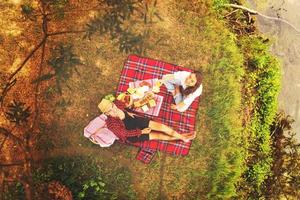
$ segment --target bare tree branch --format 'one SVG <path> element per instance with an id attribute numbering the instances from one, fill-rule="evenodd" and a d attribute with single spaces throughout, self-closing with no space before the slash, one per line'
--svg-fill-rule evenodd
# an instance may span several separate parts
<path id="1" fill-rule="evenodd" d="M 39 92 L 40 82 L 38 82 L 35 86 L 35 92 L 34 103 L 34 107 L 35 115 L 33 119 L 33 122 L 30 128 L 32 132 L 35 126 L 39 115 L 38 100 Z M 46 43 L 44 43 L 42 47 L 41 59 L 39 67 L 38 78 L 41 77 L 42 73 L 43 66 L 45 55 L 45 51 Z M 30 135 L 28 139 L 32 138 L 31 137 Z"/>
<path id="2" fill-rule="evenodd" d="M 9 138 L 13 140 L 19 144 L 24 150 L 24 141 L 18 137 L 16 136 L 6 129 L 2 127 L 0 127 L 0 133 Z"/>
<path id="3" fill-rule="evenodd" d="M 27 162 L 21 161 L 16 161 L 18 162 L 8 163 L 0 163 L 0 167 L 5 167 L 18 166 L 23 165 Z"/>
<path id="4" fill-rule="evenodd" d="M 18 68 L 10 75 L 8 79 L 8 83 L 5 85 L 0 98 L 1 107 L 2 107 L 4 99 L 6 95 L 11 88 L 16 82 L 16 79 L 13 79 L 16 74 L 25 66 L 28 61 L 42 45 L 46 42 L 47 36 L 45 36 L 40 42 L 26 57 Z"/>
<path id="5" fill-rule="evenodd" d="M 83 30 L 77 30 L 79 31 L 73 30 L 69 30 L 71 31 L 63 31 L 59 32 L 49 33 L 48 36 L 52 36 L 66 34 L 70 34 L 83 33 L 87 31 Z"/>
<path id="6" fill-rule="evenodd" d="M 24 67 L 27 62 L 34 54 L 43 44 L 44 43 L 46 42 L 46 38 L 48 37 L 44 37 L 38 44 L 27 56 L 17 69 L 10 75 L 8 79 L 9 81 L 12 80 L 13 77 Z"/>
<path id="7" fill-rule="evenodd" d="M 3 171 L 1 171 L 0 178 L 0 199 L 4 199 L 4 193 L 5 181 L 4 178 L 5 180 L 5 175 Z"/>
<path id="8" fill-rule="evenodd" d="M 12 79 L 14 80 L 10 81 L 7 83 L 6 84 L 3 90 L 2 91 L 2 95 L 1 93 L 0 98 L 1 110 L 2 108 L 4 99 L 9 90 L 14 86 L 17 80 L 18 79 Z"/>
<path id="9" fill-rule="evenodd" d="M 2 148 L 3 148 L 4 144 L 6 141 L 8 137 L 9 136 L 5 136 L 5 137 L 0 146 L 0 153 Z"/>
<path id="10" fill-rule="evenodd" d="M 224 4 L 224 6 L 231 7 L 244 10 L 250 13 L 255 15 L 258 14 L 258 11 L 250 9 L 240 5 L 232 4 Z"/>
<path id="11" fill-rule="evenodd" d="M 296 32 L 300 33 L 300 30 L 288 21 L 287 20 L 276 17 L 273 17 L 265 15 L 255 10 L 253 10 L 243 6 L 234 4 L 224 4 L 224 6 L 240 9 L 244 10 L 252 14 L 257 15 L 258 15 L 267 19 L 279 21 L 284 23 L 292 27 Z"/>
<path id="12" fill-rule="evenodd" d="M 64 13 L 68 13 L 77 12 L 75 13 L 82 12 L 95 11 L 99 11 L 100 8 L 102 8 L 98 6 L 100 5 L 94 5 L 96 6 L 86 9 L 84 9 L 72 8 L 68 10 L 64 10 Z M 60 12 L 50 12 L 45 14 L 48 16 L 57 14 Z"/>

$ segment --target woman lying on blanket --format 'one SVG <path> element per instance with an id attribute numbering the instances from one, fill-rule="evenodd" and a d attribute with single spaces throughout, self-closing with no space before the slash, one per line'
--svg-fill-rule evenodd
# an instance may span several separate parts
<path id="1" fill-rule="evenodd" d="M 116 100 L 112 104 L 112 102 L 106 99 L 102 99 L 98 106 L 101 112 L 107 116 L 106 124 L 108 129 L 114 133 L 120 140 L 122 142 L 134 142 L 150 140 L 168 140 L 166 141 L 175 140 L 181 140 L 187 142 L 195 138 L 195 132 L 190 133 L 180 134 L 171 128 L 165 125 L 151 120 L 147 118 L 140 117 L 132 113 L 128 112 L 128 110 L 125 106 L 124 102 Z"/>
<path id="2" fill-rule="evenodd" d="M 175 102 L 176 103 L 171 105 L 171 108 L 174 109 L 178 110 L 179 112 L 183 112 L 188 109 L 188 108 L 192 103 L 196 97 L 200 96 L 202 92 L 202 76 L 200 72 L 195 72 L 193 73 L 185 71 L 179 71 L 172 74 L 167 74 L 163 76 L 161 81 L 163 82 L 169 92 L 171 92 L 174 98 Z"/>

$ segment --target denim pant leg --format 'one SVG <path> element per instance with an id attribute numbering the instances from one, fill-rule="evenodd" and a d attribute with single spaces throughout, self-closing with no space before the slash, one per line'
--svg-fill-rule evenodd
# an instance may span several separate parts
<path id="1" fill-rule="evenodd" d="M 173 92 L 175 89 L 175 85 L 178 84 L 179 81 L 177 80 L 169 80 L 165 82 L 164 83 L 164 84 L 169 92 Z M 183 102 L 183 98 L 182 94 L 178 93 L 180 94 L 177 94 L 174 96 L 173 97 L 175 101 L 175 104 L 177 104 L 181 102 L 182 100 Z"/>
<path id="2" fill-rule="evenodd" d="M 183 101 L 183 95 L 180 93 L 176 94 L 174 97 L 175 103 L 176 105 Z"/>
<path id="3" fill-rule="evenodd" d="M 169 81 L 165 81 L 164 84 L 169 92 L 176 90 L 175 89 L 175 82 L 171 80 L 167 80 Z"/>

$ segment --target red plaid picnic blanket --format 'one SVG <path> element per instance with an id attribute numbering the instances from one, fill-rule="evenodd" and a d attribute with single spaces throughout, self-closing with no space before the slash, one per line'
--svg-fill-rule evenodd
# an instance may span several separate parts
<path id="1" fill-rule="evenodd" d="M 161 61 L 148 58 L 140 57 L 136 55 L 129 55 L 124 65 L 117 90 L 117 96 L 122 92 L 127 91 L 130 82 L 134 82 L 138 80 L 142 80 L 160 78 L 165 74 L 170 74 L 179 71 L 193 71 L 190 69 Z M 173 128 L 180 133 L 184 133 L 194 131 L 195 127 L 196 118 L 199 102 L 199 97 L 197 97 L 188 109 L 182 113 L 171 109 L 170 106 L 174 101 L 172 94 L 168 92 L 165 86 L 162 85 L 158 94 L 164 97 L 164 99 L 158 116 L 154 117 L 146 114 L 141 114 L 144 116 L 167 125 Z M 150 163 L 156 151 L 161 151 L 169 153 L 173 155 L 187 155 L 191 146 L 191 142 L 185 143 L 181 141 L 164 141 L 152 140 L 143 142 L 131 143 L 130 144 L 141 147 L 141 151 L 137 154 L 137 159 L 145 163 Z"/>

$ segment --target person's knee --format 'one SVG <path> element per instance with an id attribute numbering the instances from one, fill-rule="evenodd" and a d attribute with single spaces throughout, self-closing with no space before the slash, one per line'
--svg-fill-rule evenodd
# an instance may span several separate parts
<path id="1" fill-rule="evenodd" d="M 160 140 L 161 138 L 159 134 L 152 132 L 150 132 L 149 135 L 149 140 Z"/>
<path id="2" fill-rule="evenodd" d="M 181 102 L 183 101 L 183 97 L 181 93 L 179 93 L 175 95 L 174 98 L 175 104 L 177 105 Z"/>
<path id="3" fill-rule="evenodd" d="M 167 89 L 169 92 L 175 90 L 175 86 L 171 83 L 168 81 L 167 80 L 164 84 Z"/>
<path id="4" fill-rule="evenodd" d="M 167 126 L 165 125 L 151 120 L 149 123 L 149 128 L 151 128 L 157 130 L 161 130 L 165 128 Z"/>

